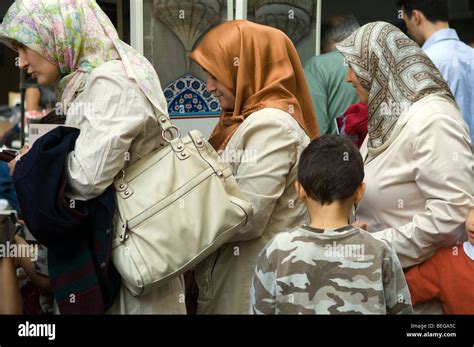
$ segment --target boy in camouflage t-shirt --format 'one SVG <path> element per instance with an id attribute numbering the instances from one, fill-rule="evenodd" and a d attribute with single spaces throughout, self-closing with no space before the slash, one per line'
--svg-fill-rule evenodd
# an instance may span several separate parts
<path id="1" fill-rule="evenodd" d="M 299 165 L 298 180 L 296 187 L 299 196 L 307 205 L 311 221 L 311 226 L 303 226 L 277 234 L 261 252 L 250 292 L 250 314 L 389 314 L 412 313 L 412 309 L 409 292 L 402 269 L 394 249 L 385 242 L 375 239 L 367 231 L 347 225 L 353 205 L 361 200 L 365 191 L 363 162 L 360 154 L 350 141 L 334 135 L 325 135 L 311 143 L 302 154 Z"/>

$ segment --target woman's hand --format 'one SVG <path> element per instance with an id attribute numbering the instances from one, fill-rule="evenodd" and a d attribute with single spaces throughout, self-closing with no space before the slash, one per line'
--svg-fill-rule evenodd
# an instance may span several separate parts
<path id="1" fill-rule="evenodd" d="M 22 159 L 20 158 L 29 151 L 30 147 L 28 145 L 24 145 L 23 148 L 20 149 L 18 154 L 17 157 L 9 162 L 10 175 L 13 176 L 15 167 L 17 162 Z"/>

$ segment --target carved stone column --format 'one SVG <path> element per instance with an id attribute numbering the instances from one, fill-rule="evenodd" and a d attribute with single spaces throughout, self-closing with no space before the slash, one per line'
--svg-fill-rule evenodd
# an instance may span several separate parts
<path id="1" fill-rule="evenodd" d="M 259 23 L 271 26 L 281 30 L 289 36 L 295 45 L 303 37 L 309 33 L 311 29 L 311 21 L 313 12 L 314 0 L 252 0 L 249 4 L 255 13 L 255 21 Z"/>

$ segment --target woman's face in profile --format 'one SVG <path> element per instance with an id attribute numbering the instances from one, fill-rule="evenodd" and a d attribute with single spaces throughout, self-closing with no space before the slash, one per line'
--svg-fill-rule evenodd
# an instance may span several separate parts
<path id="1" fill-rule="evenodd" d="M 224 111 L 233 111 L 235 107 L 235 96 L 232 92 L 213 76 L 207 72 L 208 78 L 206 84 L 208 92 L 214 94 L 219 100 L 221 106 Z"/>
<path id="2" fill-rule="evenodd" d="M 40 85 L 55 85 L 61 77 L 60 71 L 58 67 L 39 54 L 27 47 L 16 43 L 14 46 L 18 49 L 19 55 L 19 65 L 20 69 L 26 70 L 33 78 L 37 80 Z"/>
<path id="3" fill-rule="evenodd" d="M 356 90 L 356 92 L 359 98 L 361 103 L 367 105 L 369 100 L 369 92 L 360 84 L 359 80 L 353 70 L 349 66 L 349 70 L 346 79 L 347 82 L 351 83 Z"/>

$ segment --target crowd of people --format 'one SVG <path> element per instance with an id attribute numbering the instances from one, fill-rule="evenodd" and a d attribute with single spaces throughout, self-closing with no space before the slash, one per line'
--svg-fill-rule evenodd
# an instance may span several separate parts
<path id="1" fill-rule="evenodd" d="M 33 193 L 40 210 L 61 204 L 61 214 L 50 216 L 64 222 L 65 231 L 80 219 L 69 200 L 87 208 L 109 197 L 111 184 L 122 169 L 161 147 L 164 137 L 158 124 L 160 116 L 167 115 L 167 106 L 157 73 L 147 59 L 120 40 L 114 26 L 94 1 L 16 0 L 0 24 L 0 41 L 18 52 L 20 65 L 43 86 L 55 86 L 58 99 L 64 107 L 65 125 L 80 131 L 65 134 L 63 150 L 46 158 L 34 148 L 25 147 L 9 165 L 19 202 L 16 218 L 6 213 L 0 228 L 0 245 L 38 244 L 35 260 L 4 256 L 0 258 L 0 313 L 31 313 L 186 314 L 359 314 L 474 313 L 474 295 L 472 291 L 474 264 L 474 163 L 473 159 L 474 107 L 474 49 L 461 42 L 455 30 L 450 28 L 447 0 L 399 0 L 409 36 L 390 23 L 378 21 L 360 26 L 353 15 L 330 18 L 324 27 L 323 54 L 302 64 L 293 42 L 280 30 L 244 20 L 227 21 L 210 30 L 189 57 L 207 73 L 207 90 L 218 98 L 223 111 L 208 141 L 216 151 L 255 152 L 255 161 L 232 161 L 228 163 L 245 199 L 253 205 L 253 216 L 232 238 L 184 277 L 179 275 L 136 297 L 116 277 L 110 254 L 96 248 L 75 250 L 74 245 L 87 236 L 96 243 L 96 235 L 67 235 L 45 225 L 54 221 L 44 218 L 21 220 Z M 38 234 L 49 241 L 48 250 L 35 239 Z M 107 228 L 101 237 L 106 246 L 112 235 Z M 84 269 L 91 269 L 95 277 L 85 280 Z"/>

